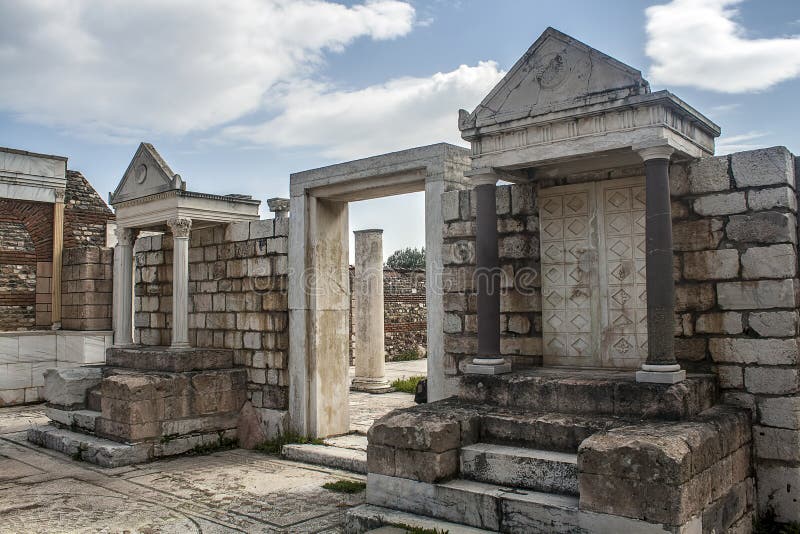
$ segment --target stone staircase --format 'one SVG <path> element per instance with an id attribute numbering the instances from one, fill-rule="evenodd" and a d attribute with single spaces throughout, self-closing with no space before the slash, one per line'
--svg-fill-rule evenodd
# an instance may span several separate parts
<path id="1" fill-rule="evenodd" d="M 638 477 L 650 477 L 680 496 L 694 480 L 691 475 L 677 475 L 665 466 L 682 462 L 692 467 L 691 452 L 680 436 L 687 433 L 699 442 L 691 444 L 711 455 L 703 460 L 710 468 L 734 455 L 740 464 L 749 452 L 748 415 L 734 408 L 717 406 L 717 389 L 713 375 L 694 375 L 677 385 L 637 384 L 630 373 L 607 371 L 537 370 L 529 373 L 465 378 L 460 397 L 396 411 L 377 421 L 369 431 L 367 504 L 348 512 L 348 533 L 391 523 L 392 514 L 401 513 L 441 522 L 440 530 L 454 524 L 489 531 L 537 533 L 584 532 L 697 532 L 698 515 L 689 503 L 671 501 L 665 509 L 648 502 L 641 485 L 625 496 L 626 484 Z M 712 494 L 695 496 L 703 505 L 725 507 L 724 500 Z M 603 504 L 612 494 L 620 509 L 611 511 Z M 725 531 L 729 526 L 719 513 L 717 531 Z M 721 490 L 729 491 L 731 477 L 720 481 Z M 736 427 L 736 439 L 721 434 Z M 719 439 L 729 440 L 726 450 L 719 450 Z M 605 462 L 619 470 L 620 478 L 607 468 Z M 689 455 L 676 461 L 675 455 Z"/>

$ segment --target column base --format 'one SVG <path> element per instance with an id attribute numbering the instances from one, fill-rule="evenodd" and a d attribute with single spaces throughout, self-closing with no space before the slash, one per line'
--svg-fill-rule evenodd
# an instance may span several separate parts
<path id="1" fill-rule="evenodd" d="M 471 374 L 494 375 L 510 373 L 512 370 L 512 364 L 503 358 L 474 358 L 471 363 L 465 365 L 464 370 L 465 374 Z"/>
<path id="2" fill-rule="evenodd" d="M 179 343 L 174 343 L 170 345 L 169 350 L 178 351 L 183 351 L 192 349 L 192 346 L 187 342 L 181 342 Z"/>
<path id="3" fill-rule="evenodd" d="M 656 365 L 642 364 L 642 370 L 636 371 L 636 382 L 645 383 L 652 383 L 673 384 L 681 382 L 686 379 L 686 371 L 681 369 L 679 365 L 675 364 L 667 365 Z"/>
<path id="4" fill-rule="evenodd" d="M 375 394 L 387 393 L 395 390 L 385 378 L 378 378 L 380 379 L 356 377 L 352 382 L 350 388 L 353 391 L 363 392 Z"/>

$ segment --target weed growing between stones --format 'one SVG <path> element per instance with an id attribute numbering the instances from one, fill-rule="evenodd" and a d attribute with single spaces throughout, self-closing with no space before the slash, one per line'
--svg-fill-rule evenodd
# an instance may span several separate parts
<path id="1" fill-rule="evenodd" d="M 361 481 L 341 480 L 337 480 L 339 481 L 326 483 L 321 486 L 325 489 L 339 493 L 353 494 L 361 492 L 366 489 L 366 483 Z"/>
<path id="2" fill-rule="evenodd" d="M 403 361 L 413 361 L 421 359 L 422 357 L 418 348 L 414 347 L 406 350 L 397 355 L 393 356 L 391 360 L 396 362 Z"/>
<path id="3" fill-rule="evenodd" d="M 205 455 L 220 451 L 233 449 L 238 447 L 238 440 L 234 438 L 223 438 L 221 435 L 219 441 L 216 443 L 201 445 L 199 444 L 185 454 L 189 455 Z"/>
<path id="4" fill-rule="evenodd" d="M 775 512 L 771 507 L 753 520 L 753 534 L 800 534 L 800 523 L 781 523 L 777 521 Z"/>
<path id="5" fill-rule="evenodd" d="M 71 458 L 75 461 L 83 461 L 83 456 L 82 458 L 83 452 L 88 449 L 82 443 L 78 448 L 75 453 L 72 454 Z"/>
<path id="6" fill-rule="evenodd" d="M 279 436 L 272 440 L 267 441 L 256 446 L 255 450 L 268 454 L 280 454 L 283 445 L 292 444 L 304 444 L 325 445 L 324 441 L 319 438 L 310 438 L 293 433 L 290 432 Z"/>
<path id="7" fill-rule="evenodd" d="M 399 379 L 394 380 L 390 385 L 397 391 L 413 394 L 416 392 L 416 388 L 418 383 L 426 377 L 423 376 L 413 376 L 408 378 L 404 377 Z"/>

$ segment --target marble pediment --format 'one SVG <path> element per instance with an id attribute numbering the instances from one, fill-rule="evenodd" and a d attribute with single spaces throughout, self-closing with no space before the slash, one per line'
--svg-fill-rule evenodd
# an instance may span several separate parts
<path id="1" fill-rule="evenodd" d="M 152 144 L 146 143 L 141 143 L 115 191 L 109 195 L 109 203 L 113 204 L 144 197 L 172 190 L 185 190 L 185 184 L 179 175 L 174 173 Z"/>
<path id="2" fill-rule="evenodd" d="M 639 71 L 616 60 L 553 28 L 548 28 L 518 61 L 472 113 L 460 111 L 459 124 L 461 130 L 544 114 L 567 107 L 571 104 L 579 105 L 617 99 L 649 92 L 649 85 Z"/>

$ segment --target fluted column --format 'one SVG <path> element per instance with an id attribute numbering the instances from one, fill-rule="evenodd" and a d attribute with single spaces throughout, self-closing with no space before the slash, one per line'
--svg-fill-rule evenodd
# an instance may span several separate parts
<path id="1" fill-rule="evenodd" d="M 465 372 L 473 374 L 499 374 L 511 372 L 511 364 L 500 355 L 500 275 L 497 228 L 496 195 L 496 184 L 499 177 L 490 170 L 468 173 L 474 185 L 474 193 L 476 197 L 476 265 L 475 278 L 477 293 L 477 330 L 478 338 L 477 357 L 465 367 Z"/>
<path id="2" fill-rule="evenodd" d="M 351 386 L 352 390 L 380 393 L 388 391 L 390 387 L 385 375 L 384 293 L 382 230 L 378 229 L 355 231 L 355 257 L 353 289 L 355 298 L 354 314 L 355 332 L 354 354 L 355 364 L 355 376 Z"/>
<path id="3" fill-rule="evenodd" d="M 171 349 L 190 349 L 188 338 L 188 283 L 189 279 L 188 270 L 188 256 L 189 242 L 192 220 L 184 217 L 177 217 L 166 221 L 173 236 L 173 295 L 172 318 L 172 336 Z"/>
<path id="4" fill-rule="evenodd" d="M 637 372 L 636 379 L 640 382 L 675 383 L 685 379 L 685 373 L 677 362 L 674 352 L 674 308 L 673 250 L 672 233 L 671 206 L 669 183 L 669 160 L 673 150 L 668 144 L 639 148 L 638 152 L 644 161 L 646 184 L 646 274 L 647 300 L 648 352 L 646 363 L 642 365 L 642 370 Z"/>
<path id="5" fill-rule="evenodd" d="M 127 346 L 133 344 L 132 300 L 133 296 L 133 246 L 137 232 L 131 228 L 119 227 L 115 231 L 117 238 L 117 243 L 114 250 L 113 283 L 113 312 L 112 319 L 114 334 L 114 346 Z"/>

